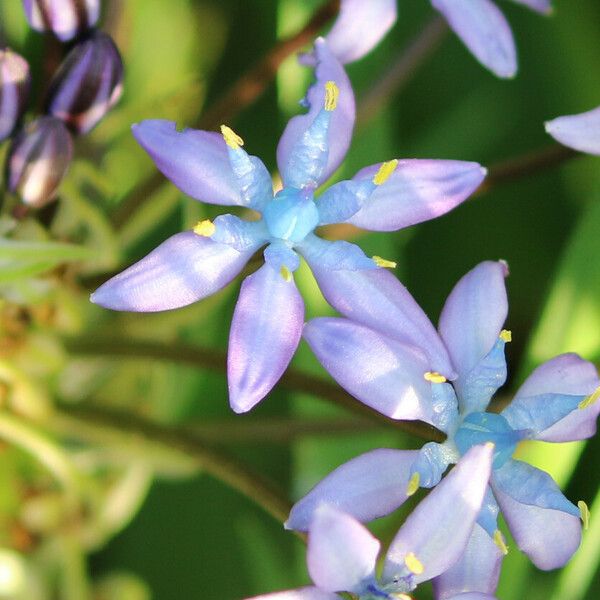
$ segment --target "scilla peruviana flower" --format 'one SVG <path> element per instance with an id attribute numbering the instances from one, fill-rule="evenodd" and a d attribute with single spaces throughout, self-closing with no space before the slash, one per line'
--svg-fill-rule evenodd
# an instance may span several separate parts
<path id="1" fill-rule="evenodd" d="M 308 531 L 307 566 L 314 586 L 256 597 L 254 600 L 340 600 L 337 592 L 348 592 L 362 600 L 411 600 L 406 594 L 423 582 L 433 579 L 436 590 L 436 599 L 447 598 L 455 600 L 491 600 L 494 596 L 478 594 L 458 594 L 446 595 L 446 588 L 436 584 L 441 575 L 454 565 L 465 550 L 481 505 L 490 474 L 493 444 L 472 447 L 450 473 L 411 513 L 394 538 L 385 556 L 382 574 L 378 577 L 376 573 L 377 558 L 380 551 L 380 544 L 363 525 L 351 516 L 325 503 L 319 505 L 314 512 Z"/>
<path id="2" fill-rule="evenodd" d="M 433 7 L 442 13 L 449 25 L 480 63 L 500 78 L 512 78 L 517 72 L 517 54 L 514 40 L 510 26 L 503 14 L 492 0 L 430 0 Z M 348 63 L 359 59 L 372 49 L 384 36 L 396 20 L 396 0 L 372 0 L 368 2 L 361 0 L 341 0 L 340 14 L 326 38 L 332 50 L 343 63 Z M 548 13 L 552 11 L 551 0 L 512 0 L 526 6 L 539 13 Z M 311 63 L 310 55 L 301 60 Z"/>
<path id="3" fill-rule="evenodd" d="M 23 0 L 23 5 L 28 22 L 33 29 L 40 32 L 47 31 L 52 31 L 57 38 L 64 42 L 72 39 L 95 25 L 98 20 L 100 11 L 100 0 Z"/>
<path id="4" fill-rule="evenodd" d="M 231 407 L 237 412 L 247 412 L 269 392 L 290 362 L 301 337 L 305 306 L 292 278 L 302 255 L 310 266 L 327 300 L 336 307 L 345 301 L 343 289 L 337 290 L 337 281 L 363 282 L 366 287 L 379 285 L 379 277 L 391 263 L 377 257 L 369 258 L 357 246 L 343 241 L 329 242 L 313 234 L 316 226 L 345 221 L 370 230 L 391 231 L 441 215 L 467 198 L 480 184 L 486 172 L 478 163 L 456 161 L 396 160 L 362 169 L 352 180 L 336 183 L 315 200 L 315 190 L 338 168 L 350 144 L 355 115 L 353 92 L 344 70 L 322 40 L 316 43 L 317 56 L 316 81 L 307 94 L 308 113 L 291 118 L 278 145 L 277 160 L 284 187 L 273 196 L 272 180 L 261 160 L 244 152 L 241 139 L 229 127 L 222 127 L 222 136 L 212 132 L 189 130 L 178 132 L 173 122 L 147 121 L 133 127 L 135 137 L 154 160 L 160 170 L 184 192 L 199 200 L 219 204 L 249 207 L 262 214 L 261 220 L 250 222 L 229 214 L 198 224 L 193 231 L 176 234 L 136 264 L 102 285 L 91 297 L 92 301 L 110 309 L 146 312 L 166 310 L 188 305 L 221 289 L 237 275 L 255 252 L 264 246 L 265 265 L 244 280 L 231 325 L 228 354 L 228 381 Z"/>
<path id="5" fill-rule="evenodd" d="M 600 106 L 592 110 L 579 114 L 559 117 L 545 123 L 546 131 L 559 142 L 564 145 L 579 151 L 600 156 Z"/>
<path id="6" fill-rule="evenodd" d="M 433 371 L 424 335 L 420 341 L 407 320 L 404 336 L 380 321 L 369 328 L 343 318 L 317 318 L 306 324 L 304 336 L 320 361 L 344 389 L 389 417 L 400 419 L 420 419 L 436 426 L 448 436 L 444 444 L 429 442 L 419 451 L 380 449 L 362 455 L 339 467 L 293 507 L 287 527 L 306 530 L 315 507 L 325 500 L 365 522 L 390 513 L 420 487 L 435 487 L 449 464 L 456 463 L 473 445 L 491 441 L 495 446 L 492 475 L 468 555 L 480 555 L 485 573 L 479 572 L 482 594 L 495 588 L 501 553 L 507 550 L 497 526 L 497 514 L 501 509 L 517 544 L 541 570 L 563 566 L 580 544 L 582 519 L 585 527 L 588 517 L 587 506 L 581 501 L 577 507 L 566 499 L 548 474 L 512 457 L 518 442 L 525 439 L 558 442 L 580 440 L 594 435 L 599 407 L 600 383 L 595 367 L 575 354 L 561 354 L 538 367 L 520 387 L 511 404 L 499 414 L 485 412 L 492 397 L 506 379 L 505 345 L 512 335 L 502 328 L 508 311 L 504 279 L 508 272 L 504 262 L 483 262 L 463 277 L 453 289 L 441 313 L 438 340 L 447 351 L 455 374 Z M 397 302 L 405 308 L 400 314 L 391 303 L 383 307 L 390 324 L 411 313 L 418 314 L 415 301 L 407 294 Z M 463 562 L 456 569 L 469 571 L 469 565 Z"/>

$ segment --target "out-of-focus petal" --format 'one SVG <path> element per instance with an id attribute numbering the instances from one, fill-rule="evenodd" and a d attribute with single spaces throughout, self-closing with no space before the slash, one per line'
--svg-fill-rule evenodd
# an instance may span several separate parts
<path id="1" fill-rule="evenodd" d="M 344 69 L 331 52 L 323 39 L 317 39 L 315 43 L 315 51 L 317 62 L 315 73 L 316 81 L 308 91 L 306 100 L 309 110 L 306 114 L 293 117 L 288 123 L 279 143 L 277 151 L 277 162 L 285 184 L 301 188 L 304 183 L 302 174 L 291 168 L 290 161 L 296 147 L 324 107 L 326 83 L 332 81 L 337 85 L 339 92 L 336 109 L 331 112 L 331 118 L 328 129 L 328 156 L 326 164 L 319 177 L 319 183 L 327 180 L 340 165 L 350 145 L 355 117 L 355 103 L 352 88 Z"/>
<path id="2" fill-rule="evenodd" d="M 100 11 L 100 0 L 22 0 L 28 22 L 33 29 L 40 32 L 50 30 L 62 41 L 67 41 L 95 25 L 98 20 Z"/>
<path id="3" fill-rule="evenodd" d="M 440 373 L 449 379 L 453 379 L 456 375 L 443 342 L 427 316 L 403 285 L 387 270 L 380 268 L 369 270 L 334 270 L 326 269 L 309 255 L 304 254 L 326 300 L 343 315 L 356 322 L 377 330 L 402 342 L 417 347 L 425 353 L 430 361 L 429 369 Z"/>
<path id="4" fill-rule="evenodd" d="M 416 584 L 436 577 L 455 564 L 464 551 L 469 539 L 483 499 L 490 475 L 493 449 L 491 444 L 471 448 L 454 468 L 410 514 L 392 542 L 386 556 L 383 575 L 384 581 L 391 582 L 397 577 L 401 579 L 412 575 L 412 581 Z M 413 570 L 407 556 L 412 554 L 422 568 Z"/>
<path id="5" fill-rule="evenodd" d="M 380 543 L 365 527 L 352 517 L 327 505 L 321 505 L 315 512 L 309 530 L 307 557 L 308 570 L 314 582 L 320 589 L 331 592 L 339 591 L 360 592 L 364 589 L 364 583 L 374 577 L 376 562 L 380 547 Z"/>
<path id="6" fill-rule="evenodd" d="M 352 243 L 341 240 L 333 241 L 324 240 L 313 234 L 309 234 L 302 242 L 296 245 L 296 249 L 300 252 L 310 265 L 317 265 L 322 272 L 345 270 L 351 271 L 360 270 L 374 270 L 378 268 L 375 262 L 370 258 L 366 256 L 360 247 Z"/>
<path id="7" fill-rule="evenodd" d="M 479 62 L 498 76 L 504 78 L 511 78 L 517 73 L 517 61 L 515 44 L 509 24 L 497 6 L 490 0 L 431 0 L 433 6 L 443 14 L 451 27 Z"/>
<path id="8" fill-rule="evenodd" d="M 364 229 L 379 231 L 393 231 L 435 218 L 448 212 L 465 200 L 477 189 L 485 177 L 487 171 L 477 163 L 451 160 L 400 160 L 394 171 L 386 181 L 375 189 L 362 208 L 347 221 Z M 376 164 L 359 171 L 352 181 L 371 180 L 382 164 Z"/>
<path id="9" fill-rule="evenodd" d="M 441 313 L 439 326 L 440 334 L 447 348 L 454 366 L 458 372 L 459 378 L 455 383 L 460 390 L 460 380 L 465 378 L 469 373 L 490 351 L 495 345 L 508 312 L 508 304 L 504 280 L 509 271 L 503 262 L 484 261 L 477 266 L 460 279 L 448 297 Z"/>
<path id="10" fill-rule="evenodd" d="M 230 332 L 228 354 L 228 379 L 230 403 L 233 410 L 239 413 L 248 411 L 258 403 L 275 385 L 287 367 L 299 343 L 304 319 L 304 304 L 292 278 L 272 268 L 269 264 L 265 264 L 258 271 L 246 278 L 242 285 L 239 298 L 235 309 Z"/>
<path id="11" fill-rule="evenodd" d="M 29 66 L 25 59 L 8 48 L 0 49 L 0 142 L 10 135 L 25 109 L 27 104 L 31 80 Z"/>
<path id="12" fill-rule="evenodd" d="M 480 525 L 475 524 L 465 551 L 458 561 L 449 569 L 433 580 L 435 596 L 437 600 L 446 600 L 476 598 L 493 598 L 498 583 L 502 558 L 502 554 L 488 533 Z"/>
<path id="13" fill-rule="evenodd" d="M 325 368 L 340 385 L 363 403 L 394 419 L 417 419 L 431 423 L 433 418 L 431 399 L 431 385 L 423 376 L 429 369 L 427 357 L 418 349 L 399 342 L 380 333 L 346 319 L 332 318 L 318 318 L 312 320 L 305 326 L 304 335 L 314 353 Z"/>
<path id="14" fill-rule="evenodd" d="M 600 155 L 600 106 L 594 109 L 580 114 L 559 117 L 545 123 L 546 132 L 562 144 L 580 151 L 596 155 Z"/>
<path id="15" fill-rule="evenodd" d="M 552 0 L 511 0 L 514 2 L 520 4 L 529 8 L 537 12 L 544 14 L 549 14 L 553 11 L 552 4 Z"/>
<path id="16" fill-rule="evenodd" d="M 316 510 L 321 503 L 329 504 L 363 522 L 367 522 L 388 514 L 403 504 L 406 499 L 411 465 L 418 455 L 417 451 L 386 449 L 377 449 L 361 455 L 341 465 L 322 480 L 305 496 L 295 504 L 285 525 L 287 529 L 306 531 Z"/>
<path id="17" fill-rule="evenodd" d="M 396 0 L 342 0 L 341 3 L 339 16 L 325 39 L 330 49 L 343 64 L 349 63 L 359 59 L 365 55 L 377 45 L 393 25 L 397 19 Z"/>
<path id="18" fill-rule="evenodd" d="M 566 499 L 551 477 L 546 473 L 521 461 L 509 460 L 502 468 L 494 470 L 491 484 L 496 498 L 512 534 L 520 549 L 527 554 L 538 568 L 546 570 L 563 566 L 577 549 L 581 539 L 581 524 L 578 509 Z"/>
<path id="19" fill-rule="evenodd" d="M 582 395 L 587 396 L 594 393 L 600 385 L 600 380 L 595 366 L 574 353 L 566 353 L 553 358 L 536 368 L 518 390 L 513 401 L 503 413 L 513 427 L 513 412 L 516 407 L 527 406 L 529 398 L 547 394 Z M 596 422 L 600 409 L 600 402 L 597 401 L 586 408 L 573 411 L 554 425 L 538 434 L 535 439 L 552 442 L 574 441 L 591 437 L 596 433 Z"/>
<path id="20" fill-rule="evenodd" d="M 316 587 L 306 587 L 293 590 L 272 593 L 249 598 L 246 600 L 341 600 L 339 595 L 329 592 L 323 591 Z"/>
<path id="21" fill-rule="evenodd" d="M 448 598 L 447 600 L 497 600 L 497 597 L 495 595 L 476 592 L 469 592 L 465 593 L 462 593 Z"/>
<path id="22" fill-rule="evenodd" d="M 91 301 L 104 307 L 115 310 L 141 312 L 154 312 L 177 308 L 188 305 L 214 293 L 229 283 L 242 269 L 253 253 L 253 249 L 242 253 L 226 245 L 218 243 L 192 232 L 182 232 L 171 237 L 142 259 L 121 273 L 106 282 L 91 295 Z"/>
<path id="23" fill-rule="evenodd" d="M 197 200 L 208 203 L 223 205 L 241 205 L 242 201 L 238 185 L 229 161 L 226 144 L 221 135 L 217 133 L 191 129 L 177 130 L 175 123 L 167 120 L 147 120 L 132 126 L 132 132 L 137 141 L 151 157 L 160 171 L 174 183 L 182 191 Z"/>

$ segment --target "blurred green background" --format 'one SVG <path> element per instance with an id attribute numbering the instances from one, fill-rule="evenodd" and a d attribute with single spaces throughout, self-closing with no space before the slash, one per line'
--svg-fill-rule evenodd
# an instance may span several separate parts
<path id="1" fill-rule="evenodd" d="M 224 373 L 144 356 L 110 359 L 110 344 L 148 342 L 175 349 L 183 343 L 223 352 L 240 279 L 218 295 L 184 309 L 164 314 L 114 314 L 88 304 L 87 294 L 112 273 L 141 256 L 172 234 L 221 212 L 187 198 L 168 183 L 142 194 L 132 210 L 124 211 L 137 187 L 156 171 L 130 134 L 130 124 L 146 118 L 167 118 L 188 126 L 280 39 L 299 30 L 322 3 L 314 0 L 104 0 L 103 27 L 115 37 L 126 66 L 124 99 L 90 135 L 77 141 L 76 160 L 62 188 L 59 207 L 49 232 L 30 218 L 17 226 L 20 239 L 73 241 L 93 250 L 88 259 L 51 271 L 39 261 L 29 265 L 36 275 L 1 279 L 0 382 L 15 393 L 20 410 L 41 432 L 50 423 L 49 449 L 33 443 L 34 451 L 2 448 L 0 566 L 23 560 L 32 586 L 24 597 L 8 593 L 1 597 L 117 600 L 236 599 L 308 583 L 303 544 L 254 504 L 184 460 L 133 435 L 104 438 L 89 434 L 100 449 L 82 443 L 87 433 L 55 429 L 53 407 L 95 406 L 121 410 L 162 425 L 190 427 L 281 485 L 296 500 L 333 467 L 365 450 L 383 446 L 415 449 L 423 442 L 371 421 L 349 422 L 349 415 L 318 398 L 278 387 L 249 415 L 234 417 L 228 407 Z M 510 264 L 508 325 L 515 341 L 508 348 L 510 378 L 501 394 L 507 396 L 536 364 L 560 352 L 573 351 L 600 363 L 600 158 L 582 157 L 497 186 L 442 218 L 397 233 L 360 235 L 363 250 L 398 261 L 397 273 L 435 322 L 447 293 L 459 277 L 481 260 L 503 258 Z M 546 19 L 510 2 L 498 1 L 512 25 L 519 49 L 520 71 L 514 81 L 499 81 L 481 67 L 451 33 L 398 93 L 393 93 L 357 132 L 347 159 L 336 179 L 351 177 L 360 167 L 397 156 L 475 160 L 487 166 L 551 145 L 542 121 L 600 105 L 600 3 L 596 0 L 555 0 L 555 13 Z M 600 597 L 600 496 L 598 492 L 600 439 L 558 446 L 539 444 L 520 448 L 520 454 L 553 474 L 571 500 L 585 499 L 592 509 L 592 523 L 579 552 L 565 569 L 544 574 L 531 566 L 510 540 L 498 594 L 503 600 L 591 600 Z M 228 122 L 244 138 L 248 152 L 259 155 L 274 172 L 276 144 L 288 118 L 296 112 L 311 75 L 290 56 L 260 99 Z M 101 512 L 109 501 L 114 519 L 92 541 L 82 540 L 79 527 L 48 517 L 48 503 L 23 517 L 23 503 L 57 496 L 37 462 L 55 452 L 86 472 L 86 500 Z M 359 102 L 435 15 L 427 0 L 399 0 L 399 21 L 377 50 L 348 70 Z M 18 0 L 0 3 L 0 18 L 7 43 L 31 60 L 38 98 L 46 82 L 47 39 L 28 30 Z M 304 266 L 296 278 L 307 302 L 307 317 L 331 314 Z M 303 342 L 292 364 L 296 369 L 327 377 Z M 408 507 L 372 526 L 385 540 L 391 539 Z M 326 423 L 350 423 L 346 429 L 310 433 L 311 425 L 324 418 Z M 308 432 L 298 433 L 292 425 L 301 418 Z M 426 585 L 417 591 L 416 598 L 431 598 Z"/>

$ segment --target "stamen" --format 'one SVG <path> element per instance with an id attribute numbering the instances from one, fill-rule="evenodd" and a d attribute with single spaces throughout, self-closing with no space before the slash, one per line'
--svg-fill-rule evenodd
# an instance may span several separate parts
<path id="1" fill-rule="evenodd" d="M 590 513 L 589 509 L 587 505 L 584 501 L 580 500 L 577 505 L 579 509 L 580 513 L 580 517 L 582 521 L 583 527 L 584 530 L 588 530 L 589 526 L 590 517 Z"/>
<path id="2" fill-rule="evenodd" d="M 394 159 L 389 161 L 382 163 L 372 180 L 375 185 L 379 186 L 386 182 L 395 170 L 398 164 L 398 159 Z"/>
<path id="3" fill-rule="evenodd" d="M 506 544 L 505 539 L 501 531 L 497 529 L 494 533 L 493 540 L 497 547 L 499 548 L 503 555 L 508 555 L 508 548 Z"/>
<path id="4" fill-rule="evenodd" d="M 280 269 L 280 274 L 285 281 L 288 282 L 292 281 L 292 273 L 284 264 Z"/>
<path id="5" fill-rule="evenodd" d="M 420 485 L 420 472 L 416 472 L 411 475 L 407 488 L 406 493 L 408 497 L 412 496 L 419 489 Z"/>
<path id="6" fill-rule="evenodd" d="M 221 132 L 225 141 L 228 146 L 234 150 L 238 149 L 245 144 L 244 143 L 243 139 L 232 130 L 232 129 L 225 125 L 221 125 Z"/>
<path id="7" fill-rule="evenodd" d="M 512 341 L 512 331 L 503 329 L 500 333 L 499 336 L 504 342 L 508 343 Z"/>
<path id="8" fill-rule="evenodd" d="M 445 383 L 447 380 L 444 376 L 437 372 L 425 372 L 424 375 L 425 380 L 429 381 L 432 383 Z"/>
<path id="9" fill-rule="evenodd" d="M 325 110 L 329 112 L 333 111 L 337 108 L 337 104 L 339 95 L 339 88 L 334 81 L 328 81 L 325 85 L 325 97 L 324 106 Z"/>
<path id="10" fill-rule="evenodd" d="M 600 386 L 594 392 L 583 400 L 578 404 L 578 408 L 582 410 L 590 406 L 596 402 L 600 397 Z"/>
<path id="11" fill-rule="evenodd" d="M 373 256 L 372 259 L 376 264 L 378 267 L 385 268 L 396 268 L 397 264 L 396 262 L 385 259 L 379 256 Z"/>
<path id="12" fill-rule="evenodd" d="M 199 221 L 193 229 L 194 233 L 200 236 L 205 237 L 211 237 L 215 232 L 216 228 L 213 222 L 207 219 L 205 220 Z"/>
<path id="13" fill-rule="evenodd" d="M 412 574 L 418 575 L 422 574 L 424 570 L 424 566 L 415 555 L 414 553 L 410 552 L 405 556 L 404 561 L 406 566 Z"/>

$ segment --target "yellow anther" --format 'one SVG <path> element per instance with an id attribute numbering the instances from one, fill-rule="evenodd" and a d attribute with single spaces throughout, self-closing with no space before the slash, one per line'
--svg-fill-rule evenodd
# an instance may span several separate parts
<path id="1" fill-rule="evenodd" d="M 379 186 L 386 182 L 392 174 L 396 168 L 398 163 L 397 159 L 396 159 L 382 163 L 372 180 L 375 185 Z"/>
<path id="2" fill-rule="evenodd" d="M 325 110 L 330 112 L 336 109 L 339 95 L 339 89 L 337 85 L 334 81 L 328 81 L 325 85 L 325 97 L 324 106 Z"/>
<path id="3" fill-rule="evenodd" d="M 232 129 L 225 125 L 221 125 L 221 132 L 226 143 L 229 147 L 235 150 L 239 148 L 244 145 L 243 139 L 232 130 Z"/>
<path id="4" fill-rule="evenodd" d="M 292 273 L 285 265 L 280 267 L 280 274 L 285 281 L 288 282 L 292 281 Z"/>
<path id="5" fill-rule="evenodd" d="M 379 256 L 373 256 L 372 259 L 376 264 L 378 267 L 387 268 L 396 268 L 397 264 L 396 262 L 385 259 Z"/>
<path id="6" fill-rule="evenodd" d="M 415 471 L 410 478 L 407 488 L 406 493 L 408 497 L 412 496 L 419 489 L 420 485 L 420 473 Z"/>
<path id="7" fill-rule="evenodd" d="M 415 555 L 414 553 L 410 552 L 404 558 L 405 564 L 409 571 L 416 575 L 422 574 L 424 570 L 424 566 Z"/>
<path id="8" fill-rule="evenodd" d="M 216 228 L 213 222 L 207 219 L 205 220 L 199 221 L 193 229 L 194 233 L 200 236 L 207 237 L 211 237 L 215 232 Z"/>
<path id="9" fill-rule="evenodd" d="M 501 531 L 497 529 L 494 533 L 493 540 L 496 545 L 500 550 L 503 555 L 508 555 L 508 548 L 505 541 L 504 537 Z"/>
<path id="10" fill-rule="evenodd" d="M 504 342 L 508 343 L 512 341 L 512 331 L 503 329 L 500 333 L 499 336 Z"/>
<path id="11" fill-rule="evenodd" d="M 588 530 L 589 526 L 590 517 L 590 513 L 589 509 L 587 505 L 584 501 L 580 500 L 577 505 L 579 509 L 580 513 L 580 517 L 582 521 L 583 527 L 584 530 Z"/>
<path id="12" fill-rule="evenodd" d="M 432 383 L 445 383 L 447 380 L 444 376 L 437 372 L 433 372 L 432 371 L 424 373 L 424 379 L 431 382 Z"/>
<path id="13" fill-rule="evenodd" d="M 592 394 L 588 396 L 578 404 L 578 409 L 584 409 L 590 406 L 596 402 L 600 397 L 600 387 L 598 387 Z"/>

